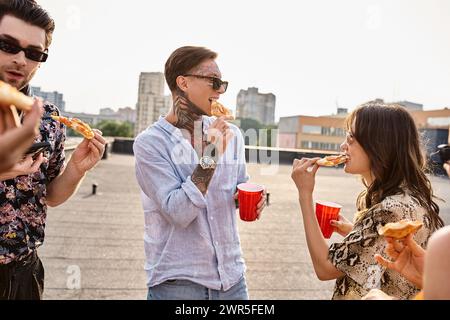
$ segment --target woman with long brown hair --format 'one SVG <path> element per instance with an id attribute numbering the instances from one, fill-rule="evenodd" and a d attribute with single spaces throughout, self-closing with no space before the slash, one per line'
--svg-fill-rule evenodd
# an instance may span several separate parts
<path id="1" fill-rule="evenodd" d="M 373 255 L 383 252 L 387 242 L 378 234 L 378 229 L 387 223 L 406 219 L 423 221 L 423 226 L 413 237 L 423 248 L 432 232 L 443 226 L 443 222 L 439 216 L 439 207 L 433 200 L 434 196 L 430 182 L 425 173 L 426 163 L 420 145 L 419 133 L 411 116 L 402 106 L 386 103 L 377 100 L 365 104 L 356 109 L 347 119 L 347 136 L 341 148 L 348 158 L 344 172 L 361 176 L 365 189 L 357 198 L 357 212 L 354 224 L 347 222 L 343 219 L 334 223 L 337 232 L 346 237 L 341 242 L 332 244 L 329 248 L 321 232 L 313 209 L 313 194 L 316 173 L 319 167 L 316 163 L 319 159 L 309 159 L 295 160 L 292 177 L 297 186 L 309 252 L 318 278 L 323 281 L 337 279 L 332 299 L 359 299 L 375 287 L 390 295 L 405 299 L 413 297 L 419 291 L 414 285 L 398 274 L 377 264 Z"/>

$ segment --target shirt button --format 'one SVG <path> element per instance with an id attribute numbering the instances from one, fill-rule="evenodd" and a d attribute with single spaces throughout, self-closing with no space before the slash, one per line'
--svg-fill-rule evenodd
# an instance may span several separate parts
<path id="1" fill-rule="evenodd" d="M 220 244 L 216 241 L 215 244 L 217 246 Z"/>
<path id="2" fill-rule="evenodd" d="M 210 220 L 214 220 L 214 217 L 210 217 Z"/>

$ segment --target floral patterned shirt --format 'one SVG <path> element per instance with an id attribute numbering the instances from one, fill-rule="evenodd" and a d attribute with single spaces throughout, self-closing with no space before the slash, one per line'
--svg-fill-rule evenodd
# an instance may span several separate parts
<path id="1" fill-rule="evenodd" d="M 333 300 L 348 299 L 360 299 L 372 289 L 379 289 L 389 295 L 402 299 L 411 299 L 420 291 L 408 281 L 397 272 L 385 269 L 377 263 L 374 257 L 376 253 L 388 258 L 384 253 L 386 242 L 383 237 L 378 234 L 378 229 L 388 223 L 397 222 L 403 219 L 423 221 L 423 226 L 414 236 L 415 241 L 425 248 L 428 240 L 432 233 L 429 215 L 421 205 L 407 193 L 403 195 L 397 195 L 388 197 L 379 204 L 373 207 L 360 219 L 355 224 L 353 229 L 342 242 L 331 245 L 329 252 L 329 258 L 335 267 L 345 274 L 341 278 L 337 279 L 333 296 Z"/>
<path id="2" fill-rule="evenodd" d="M 47 208 L 46 201 L 47 187 L 63 170 L 65 159 L 64 147 L 65 137 L 65 129 L 63 125 L 49 119 L 50 115 L 59 115 L 59 111 L 56 106 L 45 102 L 43 120 L 40 126 L 40 133 L 34 142 L 50 142 L 51 150 L 45 154 L 49 161 L 43 164 L 36 173 L 5 181 L 0 181 L 0 264 L 7 264 L 13 261 L 22 259 L 43 243 Z"/>

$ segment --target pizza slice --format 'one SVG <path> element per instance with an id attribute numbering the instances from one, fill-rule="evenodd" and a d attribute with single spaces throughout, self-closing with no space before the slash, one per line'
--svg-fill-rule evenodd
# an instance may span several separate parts
<path id="1" fill-rule="evenodd" d="M 14 105 L 17 109 L 25 111 L 30 111 L 34 103 L 34 99 L 22 93 L 14 87 L 4 82 L 0 81 L 0 107 L 4 107 L 8 108 Z"/>
<path id="2" fill-rule="evenodd" d="M 409 234 L 414 233 L 422 227 L 423 223 L 420 221 L 401 220 L 401 221 L 394 223 L 388 223 L 379 229 L 378 232 L 381 235 L 385 237 L 391 237 L 397 239 L 402 239 L 408 236 Z"/>
<path id="3" fill-rule="evenodd" d="M 59 116 L 51 116 L 52 119 L 61 123 L 70 128 L 71 128 L 82 135 L 87 139 L 90 140 L 94 138 L 95 134 L 94 132 L 87 123 L 85 123 L 80 120 L 76 118 L 70 118 Z"/>
<path id="4" fill-rule="evenodd" d="M 217 101 L 213 101 L 211 105 L 211 115 L 217 117 L 226 116 L 230 117 L 230 116 L 234 118 L 232 111 L 223 106 L 222 104 Z"/>
<path id="5" fill-rule="evenodd" d="M 337 166 L 341 164 L 343 164 L 347 162 L 348 158 L 346 155 L 338 155 L 336 156 L 328 156 L 324 158 L 317 161 L 317 165 L 327 167 L 332 167 Z"/>

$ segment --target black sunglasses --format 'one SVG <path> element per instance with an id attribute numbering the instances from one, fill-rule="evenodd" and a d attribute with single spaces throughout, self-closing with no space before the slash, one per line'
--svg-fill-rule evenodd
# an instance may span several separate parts
<path id="1" fill-rule="evenodd" d="M 12 54 L 16 54 L 22 51 L 25 53 L 25 57 L 33 61 L 38 62 L 44 62 L 48 59 L 48 54 L 45 52 L 43 52 L 33 49 L 26 48 L 22 48 L 22 47 L 7 41 L 0 39 L 0 50 L 7 53 Z"/>
<path id="2" fill-rule="evenodd" d="M 202 79 L 207 79 L 212 81 L 212 85 L 213 89 L 217 91 L 221 89 L 223 87 L 225 93 L 227 91 L 228 85 L 229 83 L 226 81 L 222 81 L 221 79 L 214 77 L 210 76 L 206 76 L 190 74 L 187 74 L 183 76 L 186 77 L 194 77 Z"/>

